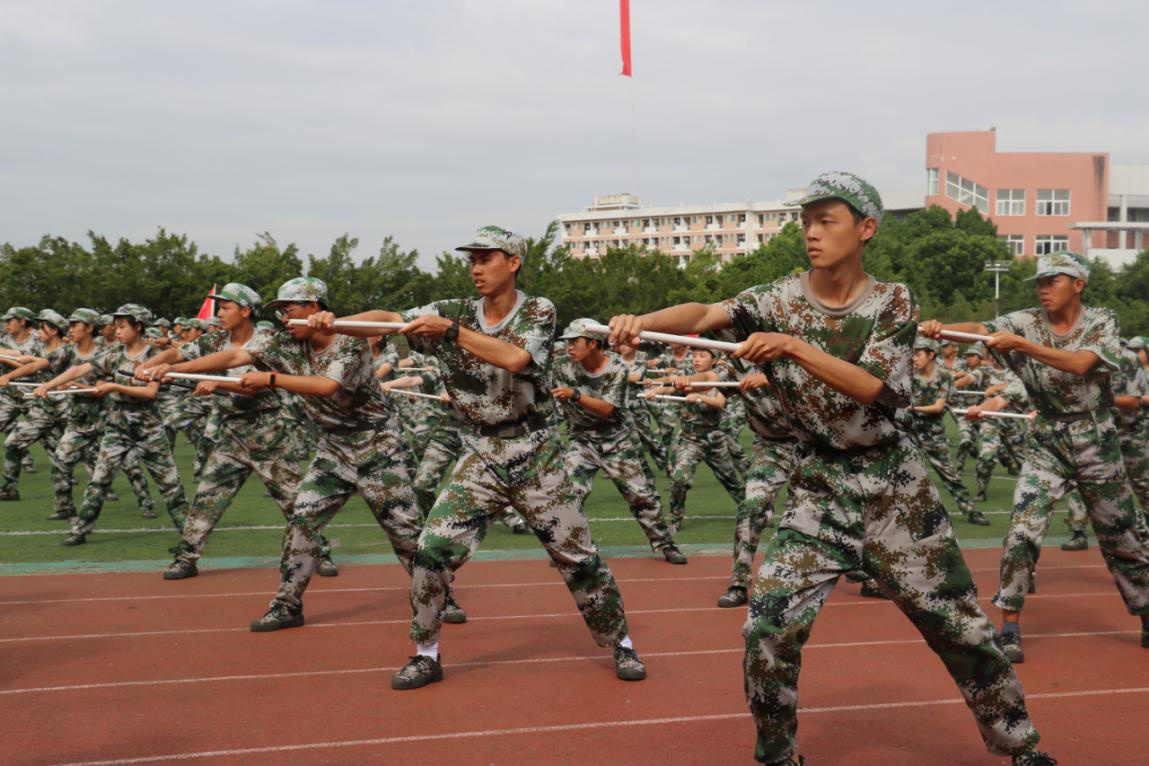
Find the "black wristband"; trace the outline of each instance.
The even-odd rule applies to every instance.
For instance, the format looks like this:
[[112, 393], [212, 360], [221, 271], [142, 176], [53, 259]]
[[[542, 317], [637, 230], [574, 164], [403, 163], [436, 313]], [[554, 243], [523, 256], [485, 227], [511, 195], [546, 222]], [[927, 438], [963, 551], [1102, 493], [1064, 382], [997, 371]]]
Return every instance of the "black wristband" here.
[[444, 333], [443, 337], [445, 341], [453, 343], [457, 342], [460, 329], [460, 326], [457, 321], [453, 321], [448, 329]]
[[578, 402], [581, 398], [581, 391], [577, 388], [572, 390], [572, 394], [570, 398], [571, 402]]
[[272, 372], [269, 376], [269, 387], [274, 388], [276, 387], [277, 373]]

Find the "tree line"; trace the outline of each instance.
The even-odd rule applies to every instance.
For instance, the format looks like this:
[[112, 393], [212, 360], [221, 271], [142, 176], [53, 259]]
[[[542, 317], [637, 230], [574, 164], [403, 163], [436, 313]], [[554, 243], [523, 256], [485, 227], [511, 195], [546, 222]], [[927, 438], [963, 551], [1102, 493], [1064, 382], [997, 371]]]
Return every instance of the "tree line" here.
[[[336, 239], [325, 256], [302, 256], [295, 244], [280, 245], [270, 233], [259, 234], [247, 248], [237, 247], [230, 260], [203, 253], [186, 236], [161, 229], [143, 242], [111, 241], [91, 231], [83, 244], [47, 235], [34, 245], [0, 247], [0, 307], [23, 305], [37, 310], [49, 306], [65, 314], [80, 305], [109, 311], [126, 302], [142, 303], [164, 316], [195, 315], [209, 286], [234, 281], [250, 285], [268, 301], [282, 282], [299, 275], [319, 276], [328, 286], [332, 308], [340, 314], [374, 308], [403, 309], [442, 298], [474, 295], [465, 253], [445, 252], [437, 257], [434, 274], [418, 268], [418, 251], [404, 249], [388, 236], [375, 254], [359, 257], [359, 240], [346, 234]], [[636, 248], [610, 249], [599, 259], [575, 258], [557, 242], [558, 225], [553, 223], [539, 236], [531, 238], [518, 283], [528, 293], [549, 297], [556, 305], [560, 326], [581, 315], [604, 319], [618, 313], [639, 313], [686, 301], [712, 302], [809, 267], [801, 232], [794, 222], [754, 250], [724, 263], [710, 250], [697, 251], [683, 267], [677, 258]], [[993, 275], [983, 271], [986, 261], [1009, 262], [1010, 270], [1001, 274], [999, 309], [1002, 313], [1034, 305], [1033, 259], [1013, 259], [996, 235], [996, 226], [972, 209], [953, 216], [936, 206], [885, 221], [864, 255], [865, 268], [877, 278], [908, 283], [918, 296], [923, 317], [951, 321], [992, 318], [994, 311]], [[1115, 309], [1124, 335], [1149, 334], [1149, 249], [1120, 272], [1095, 259], [1084, 302]]]

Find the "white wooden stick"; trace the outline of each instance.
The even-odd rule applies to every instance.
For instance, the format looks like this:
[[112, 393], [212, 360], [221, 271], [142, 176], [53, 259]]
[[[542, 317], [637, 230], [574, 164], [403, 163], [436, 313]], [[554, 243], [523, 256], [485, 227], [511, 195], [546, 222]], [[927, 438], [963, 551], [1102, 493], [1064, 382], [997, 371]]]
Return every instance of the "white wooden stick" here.
[[988, 395], [985, 391], [969, 390], [955, 390], [954, 393], [956, 395], [971, 396], [981, 396], [983, 397]]
[[48, 392], [48, 396], [60, 396], [95, 393], [98, 389], [94, 388], [74, 388], [72, 389], [67, 389], [53, 390]]
[[658, 400], [675, 401], [679, 401], [684, 402], [689, 401], [687, 397], [683, 396], [656, 394], [654, 398]]
[[[639, 335], [640, 339], [659, 343], [674, 344], [719, 351], [732, 352], [736, 351], [740, 348], [740, 344], [718, 341], [702, 338], [647, 331], [642, 331]], [[588, 332], [603, 335], [610, 335], [610, 328], [605, 325], [594, 323], [589, 323], [583, 327]]]
[[163, 377], [181, 380], [205, 381], [214, 382], [241, 383], [243, 378], [222, 375], [200, 374], [190, 373], [168, 372]]
[[[1031, 414], [1023, 413], [988, 411], [982, 411], [981, 415], [984, 417], [990, 417], [1016, 419], [1024, 419], [1028, 420], [1033, 418]], [[965, 415], [968, 409], [954, 409], [952, 412], [959, 415]]]
[[396, 367], [391, 371], [396, 372], [427, 372], [434, 371], [434, 368], [428, 367]]
[[939, 335], [944, 339], [969, 342], [986, 342], [991, 340], [991, 336], [987, 335], [974, 334], [948, 330], [942, 330]]
[[439, 402], [444, 403], [440, 395], [430, 394], [400, 388], [398, 389], [390, 389], [386, 392], [392, 394], [397, 393], [412, 397], [431, 399]]
[[20, 387], [33, 388], [37, 388], [44, 384], [40, 383], [28, 381], [13, 381], [8, 383], [9, 386]]
[[[405, 327], [409, 323], [397, 322], [382, 322], [350, 320], [334, 320], [333, 327], [337, 329], [341, 328], [356, 329], [382, 329], [399, 330]], [[292, 319], [287, 323], [292, 326], [308, 326], [308, 320], [304, 319]]]
[[[696, 381], [688, 383], [688, 387], [695, 388], [736, 388], [741, 385], [741, 381]], [[643, 385], [650, 386], [661, 386], [670, 387], [669, 383], [656, 381], [643, 381]]]

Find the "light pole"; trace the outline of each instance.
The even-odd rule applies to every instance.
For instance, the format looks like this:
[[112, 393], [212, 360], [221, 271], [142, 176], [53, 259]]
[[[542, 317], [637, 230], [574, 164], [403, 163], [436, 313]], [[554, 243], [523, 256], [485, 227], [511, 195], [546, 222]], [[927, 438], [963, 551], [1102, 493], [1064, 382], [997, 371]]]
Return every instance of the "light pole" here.
[[994, 316], [1000, 316], [999, 304], [1000, 288], [1000, 275], [1001, 273], [1010, 271], [1010, 264], [1002, 263], [995, 261], [986, 261], [984, 268], [985, 271], [989, 271], [994, 273], [995, 292], [994, 295]]

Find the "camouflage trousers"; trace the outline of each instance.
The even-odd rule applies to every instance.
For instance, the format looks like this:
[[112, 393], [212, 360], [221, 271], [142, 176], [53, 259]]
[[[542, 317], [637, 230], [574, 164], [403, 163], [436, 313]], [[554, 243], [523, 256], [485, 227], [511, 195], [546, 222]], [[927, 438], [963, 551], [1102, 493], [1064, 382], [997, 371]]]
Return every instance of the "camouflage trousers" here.
[[565, 453], [565, 469], [578, 495], [578, 503], [581, 508], [593, 487], [596, 476], [601, 469], [614, 484], [647, 537], [652, 550], [659, 554], [674, 543], [663, 516], [661, 500], [656, 489], [655, 479], [645, 459], [641, 445], [636, 435], [624, 426], [620, 426], [612, 432], [585, 432], [573, 428], [570, 442]]
[[995, 466], [1000, 459], [1003, 463], [1008, 460], [1007, 453], [1006, 435], [1000, 427], [1000, 422], [995, 420], [980, 423], [980, 436], [977, 451], [976, 469], [977, 495], [980, 498], [985, 496]]
[[1004, 548], [1000, 568], [1000, 585], [992, 600], [995, 605], [1007, 611], [1020, 611], [1035, 570], [1054, 505], [1074, 482], [1081, 495], [1103, 556], [1130, 613], [1141, 615], [1149, 614], [1149, 549], [1142, 536], [1143, 525], [1134, 504], [1120, 450], [1119, 438], [1111, 415], [1104, 411], [1091, 418], [1069, 422], [1055, 422], [1041, 419], [1031, 428], [1021, 477], [1015, 488], [1010, 526], [1003, 543]]
[[377, 522], [386, 534], [397, 557], [406, 571], [410, 572], [420, 532], [419, 520], [406, 463], [399, 457], [402, 437], [396, 427], [382, 427], [345, 434], [324, 433], [317, 446], [315, 455], [299, 483], [293, 509], [288, 520], [280, 566], [281, 584], [272, 605], [281, 604], [294, 609], [302, 609], [304, 595], [326, 542], [321, 531], [356, 491], [362, 495]]
[[167, 510], [177, 530], [181, 530], [187, 511], [186, 496], [161, 422], [154, 413], [113, 409], [108, 415], [104, 432], [100, 441], [100, 450], [78, 514], [72, 524], [72, 533], [87, 534], [93, 529], [100, 515], [116, 471], [122, 467], [133, 452], [148, 471], [161, 493]]
[[1122, 453], [1128, 479], [1131, 488], [1141, 507], [1142, 513], [1149, 517], [1149, 423], [1142, 423], [1131, 428], [1118, 428]]
[[189, 393], [170, 405], [169, 414], [163, 417], [163, 425], [171, 446], [174, 450], [176, 434], [182, 431], [195, 451], [194, 471], [196, 476], [200, 475], [212, 447], [210, 440], [205, 439], [205, 431], [209, 412], [201, 398]]
[[[226, 417], [199, 479], [198, 486], [185, 522], [178, 552], [180, 558], [194, 561], [201, 556], [206, 540], [245, 482], [253, 473], [259, 477], [285, 518], [290, 521], [301, 474], [300, 465], [288, 457], [288, 435], [276, 408], [269, 411]], [[330, 548], [320, 534], [321, 543], [320, 556], [329, 555]]]
[[[54, 511], [72, 515], [76, 513], [73, 497], [75, 466], [82, 463], [86, 466], [90, 477], [95, 474], [95, 461], [99, 453], [99, 446], [104, 429], [101, 422], [69, 421], [55, 451], [51, 453]], [[154, 511], [154, 503], [150, 495], [146, 478], [141, 467], [137, 451], [130, 451], [125, 456], [122, 466], [139, 505], [140, 510], [148, 514]]]
[[427, 519], [415, 557], [411, 594], [413, 618], [409, 637], [419, 644], [438, 640], [441, 618], [453, 571], [463, 564], [478, 548], [494, 516], [510, 505], [520, 512], [557, 567], [595, 641], [601, 646], [612, 646], [627, 635], [627, 624], [621, 595], [609, 566], [600, 556], [579, 503], [579, 494], [565, 472], [560, 439], [554, 428], [545, 428], [514, 438], [483, 437], [473, 433], [463, 433], [464, 451]]
[[694, 431], [690, 426], [685, 426], [674, 454], [675, 460], [671, 478], [671, 495], [670, 524], [676, 528], [681, 527], [685, 516], [685, 502], [688, 491], [692, 487], [697, 466], [704, 461], [710, 467], [716, 478], [736, 503], [740, 505], [745, 498], [745, 484], [739, 476], [733, 459], [729, 452], [727, 436], [719, 429]]
[[950, 413], [957, 426], [959, 434], [959, 441], [955, 458], [956, 469], [959, 476], [963, 473], [967, 457], [974, 457], [976, 461], [977, 451], [978, 435], [980, 423], [971, 421], [963, 416]]
[[414, 485], [414, 494], [421, 518], [426, 520], [438, 494], [438, 488], [451, 464], [458, 459], [462, 451], [462, 444], [457, 428], [441, 426], [434, 431], [428, 441], [415, 474]]
[[912, 440], [922, 453], [939, 478], [942, 484], [954, 499], [963, 515], [975, 512], [975, 507], [950, 457], [950, 444], [940, 421], [935, 428], [927, 424], [920, 424], [916, 419], [910, 434]]
[[753, 572], [753, 564], [762, 531], [772, 519], [774, 499], [786, 483], [797, 462], [797, 444], [792, 440], [768, 440], [756, 435], [752, 450], [752, 460], [747, 476], [744, 501], [739, 504], [736, 518], [733, 551], [733, 562], [730, 583], [731, 587], [749, 588]]
[[723, 417], [720, 426], [720, 430], [724, 435], [729, 453], [735, 465], [737, 472], [745, 481], [751, 466], [751, 458], [743, 447], [740, 437], [745, 421], [745, 415], [738, 417]]
[[0, 392], [0, 433], [9, 433], [12, 429], [20, 416], [24, 414], [30, 403], [20, 395], [6, 392]]
[[646, 400], [636, 399], [633, 404], [628, 402], [627, 424], [635, 434], [644, 450], [648, 453], [658, 469], [664, 473], [668, 472], [670, 466], [667, 457], [667, 447], [663, 440], [663, 435], [660, 429], [652, 424], [650, 411]]
[[958, 546], [945, 508], [930, 480], [920, 453], [905, 435], [896, 444], [842, 452], [816, 452], [802, 457], [790, 479], [790, 497], [778, 533], [769, 541], [754, 587], [743, 632], [745, 640], [745, 694], [757, 727], [756, 759], [768, 764], [796, 753], [798, 682], [802, 651], [819, 611], [843, 573], [860, 569], [867, 573], [912, 622], [952, 676], [972, 713], [988, 750], [999, 755], [1029, 750], [1039, 738], [1026, 713], [1022, 686], [1011, 665], [996, 644], [993, 626], [977, 603], [976, 587]]
[[5, 441], [3, 468], [3, 489], [15, 489], [18, 484], [22, 465], [32, 444], [42, 440], [45, 449], [50, 456], [56, 449], [63, 430], [64, 422], [59, 411], [54, 407], [46, 406], [37, 402], [29, 406], [25, 414], [25, 419], [17, 422], [8, 435]]

